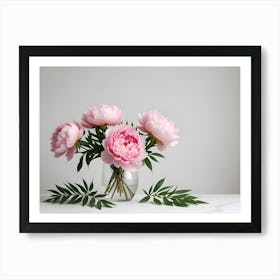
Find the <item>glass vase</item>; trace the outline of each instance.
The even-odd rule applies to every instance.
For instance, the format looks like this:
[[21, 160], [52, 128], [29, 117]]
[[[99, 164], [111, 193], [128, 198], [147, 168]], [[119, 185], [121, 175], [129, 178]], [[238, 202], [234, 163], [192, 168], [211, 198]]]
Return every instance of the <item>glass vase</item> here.
[[104, 163], [102, 170], [102, 184], [105, 188], [105, 192], [111, 200], [116, 201], [126, 201], [131, 200], [134, 196], [136, 192], [138, 185], [138, 172], [132, 172], [126, 171], [120, 167], [116, 167], [113, 165], [109, 165]]

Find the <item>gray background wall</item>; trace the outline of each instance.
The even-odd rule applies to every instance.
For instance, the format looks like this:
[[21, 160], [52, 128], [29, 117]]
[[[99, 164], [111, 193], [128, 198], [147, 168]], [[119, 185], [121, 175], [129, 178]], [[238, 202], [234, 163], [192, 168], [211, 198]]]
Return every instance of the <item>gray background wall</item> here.
[[137, 122], [138, 113], [153, 109], [157, 109], [174, 122], [180, 130], [180, 136], [178, 145], [165, 151], [166, 159], [161, 160], [160, 164], [155, 163], [153, 174], [145, 167], [139, 171], [139, 189], [148, 187], [158, 179], [165, 177], [168, 183], [184, 187], [190, 187], [194, 193], [239, 193], [239, 112], [240, 95], [239, 90], [239, 67], [42, 67], [40, 71], [40, 184], [42, 191], [47, 190], [55, 184], [61, 184], [66, 181], [80, 182], [82, 177], [89, 181], [93, 179], [96, 185], [100, 185], [102, 163], [101, 159], [95, 160], [89, 168], [85, 165], [78, 174], [76, 168], [79, 159], [76, 155], [72, 161], [67, 162], [65, 157], [57, 159], [50, 150], [50, 137], [56, 127], [63, 122], [76, 120], [80, 121], [83, 112], [93, 106], [103, 103], [119, 106], [124, 112], [127, 120]]

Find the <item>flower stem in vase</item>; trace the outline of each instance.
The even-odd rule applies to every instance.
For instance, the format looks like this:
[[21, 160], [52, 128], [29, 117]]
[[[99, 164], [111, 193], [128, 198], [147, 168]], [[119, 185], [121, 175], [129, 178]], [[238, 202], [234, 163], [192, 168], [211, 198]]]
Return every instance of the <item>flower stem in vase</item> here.
[[[105, 184], [106, 187], [105, 192], [106, 194], [110, 194], [111, 199], [122, 200], [130, 200], [134, 197], [138, 182], [138, 177], [136, 173], [136, 175], [131, 172], [126, 171], [120, 167], [115, 167], [114, 165], [110, 165], [110, 169], [111, 173], [110, 178], [107, 184]], [[118, 198], [114, 197], [118, 194]]]

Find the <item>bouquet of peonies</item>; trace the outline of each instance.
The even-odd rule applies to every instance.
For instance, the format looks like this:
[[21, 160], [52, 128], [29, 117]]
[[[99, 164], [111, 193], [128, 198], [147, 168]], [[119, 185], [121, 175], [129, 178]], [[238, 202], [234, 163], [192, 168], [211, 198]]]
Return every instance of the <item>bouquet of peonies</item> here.
[[169, 120], [156, 110], [139, 114], [139, 123], [136, 127], [132, 124], [124, 123], [124, 114], [118, 107], [101, 104], [89, 110], [83, 114], [81, 123], [77, 122], [67, 122], [57, 127], [51, 138], [51, 150], [57, 157], [66, 156], [67, 160], [71, 160], [75, 154], [80, 154], [80, 159], [77, 168], [77, 172], [82, 168], [84, 161], [88, 165], [95, 159], [101, 157], [104, 163], [109, 164], [111, 171], [111, 175], [106, 186], [105, 193], [114, 195], [116, 192], [127, 200], [131, 199], [135, 194], [126, 182], [126, 172], [134, 172], [145, 165], [152, 171], [152, 161], [158, 162], [158, 157], [163, 157], [162, 154], [153, 150], [155, 147], [161, 152], [166, 148], [176, 146], [178, 137], [178, 128], [175, 127], [173, 122]]

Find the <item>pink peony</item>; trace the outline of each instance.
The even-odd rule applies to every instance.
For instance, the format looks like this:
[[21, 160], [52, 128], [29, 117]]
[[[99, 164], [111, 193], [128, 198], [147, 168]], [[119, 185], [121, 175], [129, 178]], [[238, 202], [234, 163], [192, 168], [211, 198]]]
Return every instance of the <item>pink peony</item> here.
[[116, 106], [110, 106], [105, 104], [101, 104], [87, 111], [87, 112], [83, 114], [82, 121], [82, 125], [86, 128], [92, 128], [97, 126], [110, 125], [114, 125], [118, 124], [123, 121], [124, 116], [123, 112]]
[[157, 139], [158, 149], [161, 151], [165, 149], [166, 147], [171, 146], [175, 146], [178, 142], [177, 140], [179, 136], [178, 135], [179, 129], [175, 127], [173, 122], [164, 117], [161, 113], [155, 110], [153, 111], [147, 112], [139, 115], [139, 129], [144, 132], [152, 134], [152, 136], [156, 138]]
[[76, 122], [67, 122], [57, 127], [51, 138], [51, 151], [55, 153], [55, 157], [60, 157], [64, 154], [66, 153], [66, 156], [68, 160], [69, 161], [73, 156], [76, 151], [76, 142], [82, 138], [83, 136], [83, 128], [80, 123]]
[[145, 143], [143, 138], [133, 127], [126, 125], [119, 125], [117, 126], [108, 128], [106, 132], [106, 137], [102, 143], [104, 150], [101, 154], [101, 158], [105, 163], [112, 164], [117, 167], [121, 167], [125, 170], [130, 171], [135, 171], [141, 167], [142, 161], [146, 156], [145, 147]]

